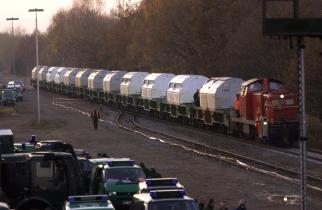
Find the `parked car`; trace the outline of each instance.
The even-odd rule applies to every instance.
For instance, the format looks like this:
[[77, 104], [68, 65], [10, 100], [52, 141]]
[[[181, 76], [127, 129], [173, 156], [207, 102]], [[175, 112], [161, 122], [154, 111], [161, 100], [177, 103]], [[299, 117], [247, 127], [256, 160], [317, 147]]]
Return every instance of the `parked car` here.
[[18, 88], [13, 89], [15, 90], [16, 98], [17, 101], [23, 101], [23, 98], [22, 89]]
[[1, 90], [1, 99], [2, 105], [7, 106], [7, 105], [11, 106], [15, 106], [16, 102], [16, 94], [14, 90], [10, 89], [5, 89]]
[[18, 80], [14, 82], [16, 83], [14, 84], [18, 85], [18, 83], [21, 87], [23, 93], [25, 90], [24, 82], [22, 80]]

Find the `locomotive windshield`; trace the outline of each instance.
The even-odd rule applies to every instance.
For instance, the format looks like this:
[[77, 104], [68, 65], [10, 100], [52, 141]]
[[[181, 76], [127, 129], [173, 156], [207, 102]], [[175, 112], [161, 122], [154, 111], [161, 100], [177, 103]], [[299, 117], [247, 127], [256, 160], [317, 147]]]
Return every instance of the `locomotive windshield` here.
[[270, 90], [273, 91], [279, 91], [284, 90], [284, 87], [282, 83], [275, 81], [270, 81], [269, 86]]
[[257, 81], [249, 85], [249, 91], [253, 92], [256, 91], [262, 90], [262, 86], [261, 81]]

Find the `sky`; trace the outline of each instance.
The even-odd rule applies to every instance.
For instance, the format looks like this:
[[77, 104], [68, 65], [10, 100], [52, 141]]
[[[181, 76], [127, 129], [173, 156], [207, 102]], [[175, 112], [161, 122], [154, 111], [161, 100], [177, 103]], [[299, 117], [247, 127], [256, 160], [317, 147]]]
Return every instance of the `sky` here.
[[[7, 21], [6, 18], [15, 17], [19, 18], [19, 20], [14, 22], [14, 27], [24, 28], [27, 33], [31, 33], [35, 28], [35, 13], [28, 12], [29, 9], [35, 8], [39, 8], [44, 9], [44, 12], [38, 13], [38, 28], [40, 32], [45, 32], [51, 21], [52, 16], [61, 8], [67, 9], [66, 8], [71, 8], [73, 0], [0, 0], [0, 32], [4, 32], [11, 31], [11, 21]], [[117, 0], [105, 0], [105, 11], [108, 12], [115, 6]], [[134, 0], [132, 1], [138, 1]]]

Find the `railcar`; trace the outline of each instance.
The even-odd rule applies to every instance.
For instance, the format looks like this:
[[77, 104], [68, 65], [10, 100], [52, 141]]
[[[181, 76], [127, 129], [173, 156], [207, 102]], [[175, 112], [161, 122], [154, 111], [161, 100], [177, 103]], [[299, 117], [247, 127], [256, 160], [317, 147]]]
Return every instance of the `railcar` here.
[[110, 72], [107, 70], [102, 69], [100, 70], [96, 70], [92, 72], [88, 78], [88, 96], [87, 96], [89, 100], [99, 103], [102, 103], [103, 95], [103, 81], [104, 77]]
[[149, 73], [145, 72], [128, 72], [128, 73], [124, 75], [121, 81], [120, 88], [120, 97], [118, 97], [118, 104], [123, 107], [126, 107], [130, 109], [136, 109], [137, 107], [137, 99], [140, 97], [141, 93], [141, 89], [143, 85], [143, 82], [145, 78]]
[[160, 111], [163, 118], [170, 119], [174, 121], [179, 121], [185, 123], [190, 123], [193, 121], [194, 107], [194, 95], [202, 86], [208, 79], [207, 77], [200, 75], [178, 75], [171, 79], [169, 83], [169, 87], [167, 91], [167, 99], [165, 103], [161, 103]]
[[199, 96], [200, 106], [194, 108], [194, 124], [198, 126], [207, 126], [220, 131], [226, 133], [229, 129], [230, 122], [230, 118], [234, 113], [234, 100], [236, 96], [240, 91], [241, 85], [244, 81], [240, 78], [226, 77], [215, 77], [210, 79], [201, 87]]
[[116, 71], [112, 71], [104, 77], [103, 82], [103, 89], [104, 95], [103, 100], [106, 104], [115, 105], [117, 104], [118, 99], [120, 96], [120, 86], [123, 76], [128, 73], [127, 71], [117, 70]]
[[175, 77], [175, 75], [170, 73], [150, 73], [144, 80], [141, 93], [141, 97], [139, 98], [138, 99], [138, 108], [152, 115], [156, 116], [160, 116], [160, 104], [166, 102], [166, 94], [168, 89], [168, 85], [171, 79]]
[[52, 91], [54, 88], [54, 82], [55, 76], [57, 72], [60, 67], [50, 67], [47, 72], [46, 77], [45, 86], [42, 88], [45, 88], [50, 91]]
[[76, 81], [76, 77], [77, 73], [82, 69], [74, 68], [69, 68], [66, 72], [64, 76], [64, 82], [63, 91], [65, 95], [73, 96], [76, 92], [76, 85], [75, 87]]
[[76, 90], [75, 96], [79, 97], [86, 98], [88, 94], [88, 78], [93, 71], [93, 69], [87, 68], [82, 70], [77, 73], [75, 82]]
[[41, 68], [42, 70], [43, 66], [39, 65], [35, 67], [34, 67], [32, 71], [31, 86], [36, 87], [37, 80], [38, 74]]
[[39, 88], [44, 88], [46, 85], [46, 75], [48, 71], [49, 67], [45, 66], [44, 66], [39, 70], [38, 74], [39, 84]]
[[295, 94], [292, 93], [286, 90], [281, 82], [277, 80], [264, 78], [257, 78], [246, 81], [242, 85], [240, 95], [240, 117], [231, 117], [231, 125], [232, 133], [235, 133], [239, 136], [244, 136], [246, 135], [259, 140], [265, 143], [267, 142], [272, 143], [280, 143], [288, 145], [291, 145], [298, 140], [299, 119], [298, 118], [298, 105]]
[[[277, 80], [265, 78], [257, 78], [251, 79], [245, 82], [239, 78], [225, 77], [208, 78], [201, 75], [185, 75], [161, 74], [142, 72], [108, 71], [100, 70], [83, 69], [78, 71], [75, 77], [75, 91], [74, 96], [80, 96], [98, 103], [106, 103], [130, 110], [149, 112], [156, 117], [192, 125], [192, 126], [205, 127], [226, 133], [228, 135], [235, 135], [241, 137], [247, 137], [258, 140], [264, 143], [279, 143], [290, 145], [297, 142], [299, 125], [298, 114], [298, 103], [294, 94], [286, 90], [281, 82]], [[52, 92], [52, 78], [59, 67], [46, 67], [48, 71], [45, 84]], [[237, 93], [240, 94], [240, 115], [236, 114], [234, 108], [234, 100]], [[200, 106], [194, 105], [194, 95], [198, 89], [200, 89], [199, 96]], [[72, 83], [66, 83], [65, 88], [70, 88]], [[104, 72], [95, 80], [96, 75], [103, 71]], [[68, 80], [73, 80], [73, 78], [67, 76]], [[37, 74], [40, 75], [43, 66]]]
[[69, 68], [63, 67], [62, 67], [58, 69], [54, 79], [54, 91], [58, 93], [63, 93], [64, 80], [64, 76], [68, 69]]

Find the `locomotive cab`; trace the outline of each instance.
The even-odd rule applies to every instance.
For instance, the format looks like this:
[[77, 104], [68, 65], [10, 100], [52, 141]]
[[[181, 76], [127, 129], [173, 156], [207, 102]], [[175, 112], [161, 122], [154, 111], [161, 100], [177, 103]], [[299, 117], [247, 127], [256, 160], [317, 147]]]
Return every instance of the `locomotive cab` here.
[[[281, 82], [277, 80], [271, 79], [256, 78], [256, 79], [249, 80], [242, 84], [240, 96], [240, 119], [244, 127], [246, 123], [248, 127], [248, 133], [264, 141], [269, 141], [273, 143], [280, 143], [290, 145], [296, 141], [298, 137], [298, 107], [295, 95], [292, 93], [286, 90]], [[241, 129], [243, 133], [246, 129]]]

